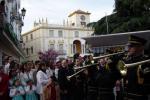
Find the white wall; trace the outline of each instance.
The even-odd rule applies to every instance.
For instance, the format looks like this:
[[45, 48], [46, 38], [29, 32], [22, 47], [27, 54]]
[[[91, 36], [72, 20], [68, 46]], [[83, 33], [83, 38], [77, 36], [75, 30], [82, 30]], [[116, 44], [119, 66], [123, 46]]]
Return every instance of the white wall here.
[[[29, 39], [30, 39], [30, 34], [33, 34], [33, 38], [34, 38], [31, 43], [31, 41], [28, 41], [28, 43], [26, 43], [26, 48], [29, 47], [34, 46], [34, 54], [29, 57], [31, 59], [37, 59], [37, 54], [40, 50], [43, 51], [47, 51], [49, 49], [49, 45], [52, 44], [54, 44], [55, 50], [58, 50], [59, 48], [59, 44], [63, 44], [62, 43], [57, 42], [61, 40], [64, 41], [63, 46], [63, 47], [68, 56], [72, 55], [74, 54], [71, 54], [72, 49], [71, 46], [72, 45], [74, 40], [79, 40], [81, 43], [81, 47], [84, 48], [82, 51], [83, 53], [85, 52], [85, 40], [81, 39], [81, 37], [83, 37], [92, 36], [90, 35], [94, 32], [93, 31], [92, 29], [87, 29], [87, 27], [81, 27], [81, 20], [80, 16], [83, 14], [74, 14], [74, 15], [68, 18], [68, 26], [66, 22], [64, 25], [57, 25], [45, 23], [41, 23], [35, 27], [28, 33], [26, 33], [26, 35], [22, 35], [24, 36], [24, 42], [27, 34]], [[85, 13], [85, 21], [87, 25], [90, 21], [90, 15], [86, 15]], [[58, 34], [59, 29], [60, 31], [61, 29], [63, 33], [63, 37], [59, 37]], [[54, 36], [52, 37], [50, 37], [49, 30], [53, 30], [54, 32]], [[79, 33], [79, 37], [75, 37], [75, 31], [78, 31]], [[73, 23], [75, 23], [75, 26], [70, 25]], [[55, 41], [54, 43], [52, 42]], [[51, 44], [50, 42], [51, 40]]]
[[[40, 51], [47, 51], [49, 48], [50, 50], [49, 46], [50, 44], [54, 44], [55, 48], [55, 50], [59, 50], [59, 44], [63, 44], [63, 47], [65, 51], [68, 54], [66, 55], [70, 55], [71, 51], [72, 47], [71, 49], [71, 44], [73, 44], [73, 41], [76, 40], [80, 40], [82, 46], [85, 46], [85, 40], [81, 39], [81, 37], [85, 37], [92, 34], [93, 32], [92, 30], [88, 31], [90, 30], [77, 29], [79, 30], [75, 29], [63, 29], [65, 30], [61, 29], [55, 29], [55, 27], [50, 27], [47, 29], [48, 28], [44, 29], [39, 29], [28, 34], [27, 33], [28, 37], [28, 42], [26, 42], [26, 35], [23, 35], [23, 40], [25, 43], [26, 48], [31, 48], [32, 45], [34, 49], [34, 54], [30, 54], [32, 55], [29, 57], [30, 60], [37, 59], [37, 53]], [[54, 37], [50, 37], [49, 32], [49, 30], [54, 30]], [[58, 35], [58, 31], [61, 30], [63, 31], [63, 37], [59, 37]], [[74, 35], [76, 30], [77, 31], [79, 32], [79, 37], [77, 38], [76, 39]], [[33, 39], [31, 42], [30, 38], [30, 34], [33, 34]], [[60, 43], [57, 41], [61, 41], [59, 40], [64, 41], [64, 43]], [[55, 41], [55, 43], [50, 43], [50, 41]], [[83, 50], [82, 52], [84, 52]]]

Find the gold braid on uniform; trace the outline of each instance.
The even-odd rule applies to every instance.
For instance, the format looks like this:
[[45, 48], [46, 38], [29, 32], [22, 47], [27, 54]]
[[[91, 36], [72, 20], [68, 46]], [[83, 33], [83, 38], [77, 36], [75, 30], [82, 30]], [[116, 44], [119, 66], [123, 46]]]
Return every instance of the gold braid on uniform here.
[[142, 85], [144, 81], [144, 77], [143, 79], [140, 75], [141, 67], [141, 65], [139, 65], [137, 69], [137, 72], [138, 84]]

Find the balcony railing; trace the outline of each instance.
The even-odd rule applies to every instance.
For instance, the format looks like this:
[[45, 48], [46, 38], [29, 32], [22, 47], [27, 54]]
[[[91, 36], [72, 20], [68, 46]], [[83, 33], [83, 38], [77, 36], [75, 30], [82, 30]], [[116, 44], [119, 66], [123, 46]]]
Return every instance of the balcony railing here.
[[14, 33], [12, 25], [8, 23], [4, 23], [4, 30], [5, 32], [10, 38], [16, 46], [20, 43], [19, 42], [17, 38], [17, 35]]
[[17, 35], [16, 34], [13, 30], [13, 26], [9, 23], [8, 22], [6, 18], [6, 15], [3, 13], [1, 13], [0, 16], [0, 29], [4, 31], [5, 33], [16, 46], [18, 46], [19, 42], [18, 38], [17, 40]]

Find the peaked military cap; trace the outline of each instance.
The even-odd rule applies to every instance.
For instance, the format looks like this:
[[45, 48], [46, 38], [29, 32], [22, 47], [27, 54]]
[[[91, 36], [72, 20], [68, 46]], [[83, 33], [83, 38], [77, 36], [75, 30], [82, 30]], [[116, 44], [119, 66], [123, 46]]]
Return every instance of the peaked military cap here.
[[147, 41], [146, 39], [133, 35], [130, 35], [128, 41], [128, 45], [145, 45]]

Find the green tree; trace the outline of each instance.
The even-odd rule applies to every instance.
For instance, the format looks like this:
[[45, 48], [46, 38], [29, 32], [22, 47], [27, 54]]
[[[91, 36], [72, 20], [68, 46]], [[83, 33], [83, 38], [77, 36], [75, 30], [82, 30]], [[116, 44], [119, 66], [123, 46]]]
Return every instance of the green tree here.
[[[150, 17], [149, 19], [150, 13], [150, 0], [115, 0], [115, 6], [114, 10], [112, 14], [107, 16], [109, 31], [110, 35], [112, 33], [124, 32], [135, 31], [146, 30], [150, 29]], [[102, 18], [97, 22], [93, 24], [95, 24], [94, 26], [95, 30], [94, 34], [105, 34], [107, 33], [106, 16]]]

